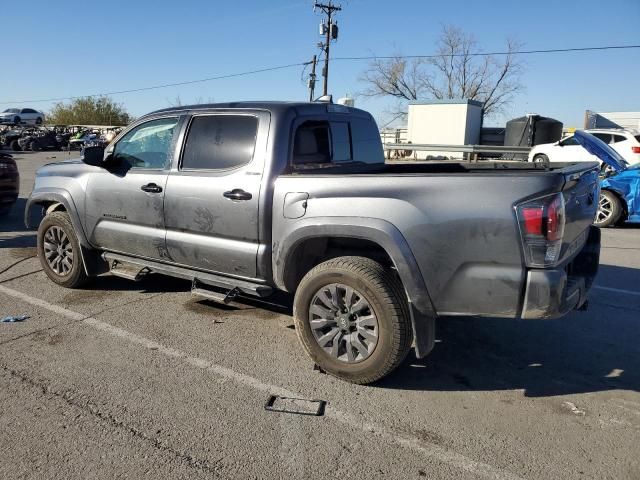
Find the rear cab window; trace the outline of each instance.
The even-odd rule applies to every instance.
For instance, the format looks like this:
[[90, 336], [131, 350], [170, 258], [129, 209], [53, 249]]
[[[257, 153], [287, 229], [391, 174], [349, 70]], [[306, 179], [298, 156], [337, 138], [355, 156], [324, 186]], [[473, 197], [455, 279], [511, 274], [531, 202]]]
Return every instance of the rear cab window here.
[[376, 124], [372, 118], [361, 117], [355, 115], [335, 115], [326, 120], [311, 120], [305, 121], [298, 126], [294, 134], [292, 159], [291, 163], [294, 168], [317, 168], [349, 163], [372, 164], [384, 164], [384, 154]]

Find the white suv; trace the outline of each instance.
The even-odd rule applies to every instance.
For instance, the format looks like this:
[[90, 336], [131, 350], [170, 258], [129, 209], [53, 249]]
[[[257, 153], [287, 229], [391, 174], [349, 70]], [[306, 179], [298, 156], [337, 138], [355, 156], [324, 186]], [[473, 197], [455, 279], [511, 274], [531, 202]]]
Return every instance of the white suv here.
[[[539, 162], [540, 161], [566, 162], [583, 161], [599, 161], [598, 158], [590, 154], [580, 146], [578, 142], [570, 135], [555, 143], [541, 144], [533, 147], [529, 155], [529, 161]], [[615, 150], [631, 165], [640, 163], [640, 135], [639, 131], [618, 129], [592, 129], [583, 131], [591, 134], [600, 139], [609, 145]]]
[[9, 108], [0, 113], [0, 124], [12, 124], [31, 123], [37, 125], [43, 124], [45, 113], [29, 108]]

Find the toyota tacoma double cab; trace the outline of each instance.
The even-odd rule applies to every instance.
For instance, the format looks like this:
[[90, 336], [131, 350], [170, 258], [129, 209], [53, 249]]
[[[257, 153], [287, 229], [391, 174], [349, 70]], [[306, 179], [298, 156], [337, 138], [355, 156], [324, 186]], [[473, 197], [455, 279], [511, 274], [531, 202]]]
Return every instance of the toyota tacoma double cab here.
[[86, 147], [83, 158], [40, 167], [25, 213], [26, 223], [39, 221], [37, 248], [42, 267], [51, 280], [70, 289], [83, 286], [91, 277], [108, 272], [136, 281], [152, 272], [191, 280], [193, 293], [221, 302], [232, 302], [238, 295], [264, 297], [279, 289], [293, 294], [293, 313], [298, 338], [309, 356], [325, 372], [354, 383], [371, 383], [394, 371], [414, 346], [417, 357], [424, 357], [434, 348], [436, 319], [457, 315], [536, 319], [556, 318], [583, 306], [597, 270], [600, 244], [599, 230], [591, 226], [598, 207], [598, 163], [539, 164], [501, 161], [386, 164], [376, 122], [367, 111], [330, 103], [242, 102], [178, 107], [153, 112], [132, 123], [106, 147]]

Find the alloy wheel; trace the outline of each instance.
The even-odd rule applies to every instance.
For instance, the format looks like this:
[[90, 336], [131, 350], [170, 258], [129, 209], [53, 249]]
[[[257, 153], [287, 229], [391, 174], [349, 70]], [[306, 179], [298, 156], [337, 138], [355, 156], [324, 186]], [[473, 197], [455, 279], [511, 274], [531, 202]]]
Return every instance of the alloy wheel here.
[[609, 219], [613, 213], [613, 206], [611, 202], [605, 195], [601, 194], [599, 198], [599, 207], [596, 218], [596, 223], [599, 224], [603, 223]]
[[333, 358], [346, 363], [356, 363], [364, 360], [372, 354], [378, 342], [378, 335], [379, 331], [378, 320], [370, 304], [361, 293], [349, 286], [341, 284], [334, 283], [324, 286], [318, 290], [312, 299], [309, 310], [309, 322], [314, 337], [319, 346]]
[[65, 276], [69, 274], [73, 267], [74, 255], [72, 243], [67, 235], [61, 227], [57, 226], [52, 226], [44, 233], [44, 243], [43, 248], [46, 261], [53, 272], [60, 276]]

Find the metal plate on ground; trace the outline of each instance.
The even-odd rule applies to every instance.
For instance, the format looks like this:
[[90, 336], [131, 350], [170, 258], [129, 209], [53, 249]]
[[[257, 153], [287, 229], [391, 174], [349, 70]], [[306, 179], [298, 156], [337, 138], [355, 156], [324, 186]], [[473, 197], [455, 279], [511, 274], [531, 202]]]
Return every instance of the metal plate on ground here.
[[288, 413], [313, 416], [323, 416], [325, 411], [326, 401], [322, 400], [312, 400], [271, 395], [265, 405], [265, 410], [276, 412]]

